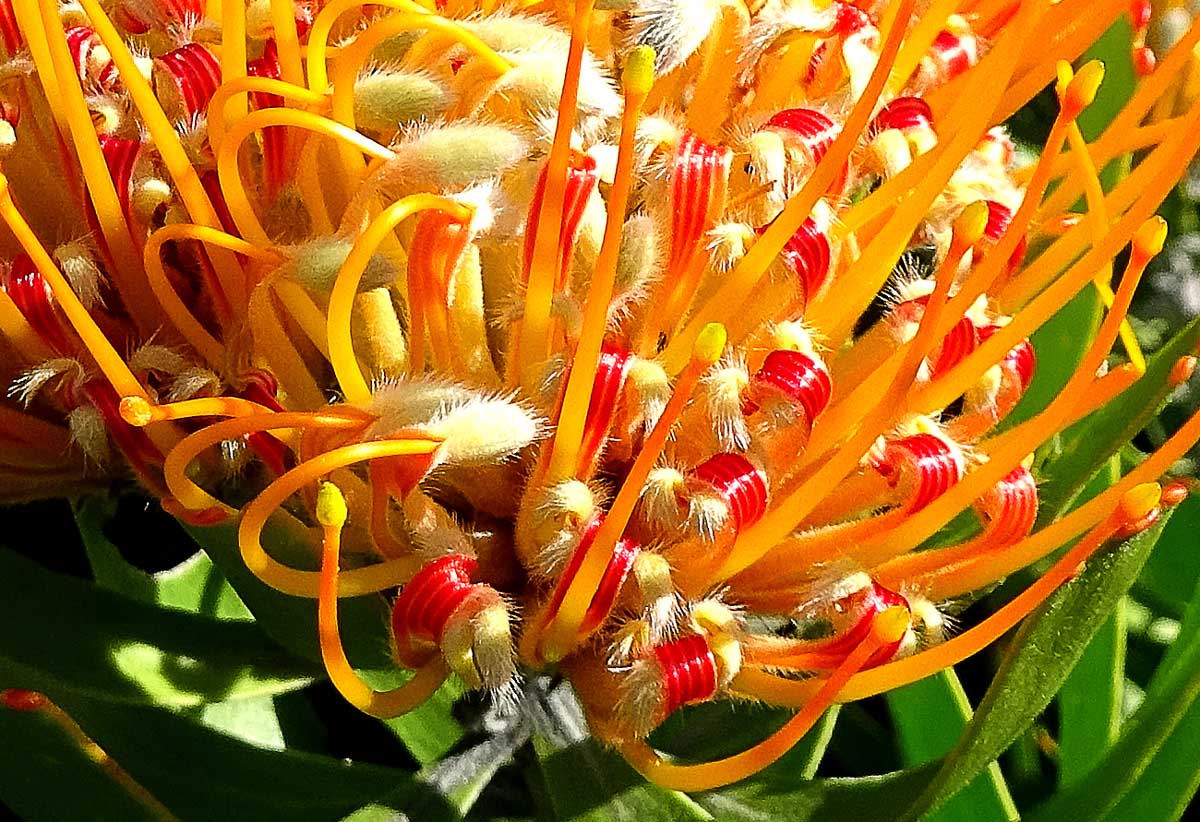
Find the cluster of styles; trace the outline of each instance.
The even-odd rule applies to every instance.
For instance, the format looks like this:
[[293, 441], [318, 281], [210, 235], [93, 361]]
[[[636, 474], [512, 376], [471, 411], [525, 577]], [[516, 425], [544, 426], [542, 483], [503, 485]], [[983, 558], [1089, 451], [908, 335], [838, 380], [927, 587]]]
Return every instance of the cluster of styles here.
[[[1135, 285], [1166, 234], [1154, 212], [1200, 145], [1200, 110], [1185, 85], [1199, 26], [1156, 61], [1144, 45], [1149, 5], [1121, 0], [569, 0], [530, 2], [91, 0], [0, 0], [0, 37], [7, 60], [0, 87], [0, 215], [5, 225], [0, 374], [12, 387], [0, 411], [0, 489], [5, 499], [57, 495], [131, 473], [173, 515], [196, 526], [236, 520], [245, 565], [278, 591], [317, 600], [322, 651], [331, 680], [353, 705], [381, 717], [417, 706], [450, 674], [502, 698], [528, 672], [559, 670], [572, 684], [594, 731], [657, 783], [692, 791], [743, 779], [784, 753], [830, 705], [906, 684], [971, 655], [1020, 620], [1104, 544], [1143, 528], [1187, 492], [1160, 477], [1200, 434], [1198, 419], [1092, 501], [1057, 519], [1042, 515], [1030, 456], [1041, 443], [1130, 388], [1146, 367], [1124, 320]], [[759, 700], [800, 709], [778, 733], [745, 753], [715, 763], [683, 764], [655, 751], [645, 737], [682, 705], [720, 698]], [[1005, 425], [1036, 374], [1030, 334], [1082, 289], [1100, 288], [1109, 311], [1067, 386], [1032, 418]], [[377, 693], [360, 679], [341, 650], [337, 600], [381, 593], [391, 597], [394, 658], [416, 674], [398, 690]], [[1140, 86], [1110, 128], [1089, 146], [1076, 123], [1099, 89], [1103, 67], [1072, 61], [1122, 14], [1134, 18]], [[948, 638], [946, 609], [1070, 543], [1075, 545], [1022, 595], [983, 622]], [[1018, 168], [1002, 121], [1049, 83], [1060, 102], [1043, 154]], [[1107, 194], [1095, 169], [1136, 149], [1140, 160]], [[272, 554], [283, 539], [310, 546], [310, 566]], [[959, 541], [945, 539], [945, 526], [968, 510], [978, 523]]]

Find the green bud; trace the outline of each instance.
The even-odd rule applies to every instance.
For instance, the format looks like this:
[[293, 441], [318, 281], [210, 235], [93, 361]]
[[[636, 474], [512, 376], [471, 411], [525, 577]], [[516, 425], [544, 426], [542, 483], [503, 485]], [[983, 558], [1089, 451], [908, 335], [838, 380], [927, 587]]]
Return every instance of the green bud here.
[[[337, 237], [323, 237], [292, 249], [293, 278], [307, 289], [316, 294], [327, 294], [331, 291], [339, 271], [353, 247], [353, 242]], [[374, 254], [368, 263], [358, 289], [360, 293], [391, 284], [398, 276], [398, 269], [390, 259], [381, 254]]]
[[399, 127], [421, 119], [439, 116], [453, 103], [453, 95], [438, 81], [428, 74], [388, 70], [379, 70], [360, 76], [354, 86], [354, 114], [357, 125], [369, 133], [387, 138], [395, 134]]

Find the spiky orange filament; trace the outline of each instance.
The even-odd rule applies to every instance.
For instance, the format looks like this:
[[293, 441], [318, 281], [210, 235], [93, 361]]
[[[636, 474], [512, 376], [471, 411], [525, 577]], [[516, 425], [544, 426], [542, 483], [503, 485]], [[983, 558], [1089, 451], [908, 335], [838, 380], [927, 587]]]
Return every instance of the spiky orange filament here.
[[[781, 499], [777, 499], [772, 509], [762, 520], [739, 534], [733, 548], [715, 573], [715, 580], [725, 579], [750, 567], [786, 538], [793, 528], [818, 506], [822, 495], [819, 490], [841, 481], [857, 466], [862, 456], [893, 416], [895, 403], [909, 388], [925, 355], [933, 346], [935, 330], [959, 261], [982, 233], [987, 208], [980, 205], [969, 207], [956, 223], [951, 247], [939, 270], [934, 292], [930, 297], [918, 331], [901, 364], [880, 400], [870, 404], [871, 410], [863, 419], [853, 436], [823, 462], [817, 459], [822, 452], [811, 446], [806, 453], [806, 461], [819, 467]], [[680, 583], [683, 590], [694, 592], [710, 585], [714, 579], [691, 578]], [[818, 427], [825, 424], [830, 415], [828, 411], [818, 420]], [[680, 571], [686, 578], [687, 568]]]
[[[329, 85], [326, 61], [330, 35], [334, 24], [344, 12], [362, 5], [361, 0], [333, 0], [323, 6], [315, 18], [309, 33], [307, 45], [306, 63], [309, 89], [319, 93], [324, 93]], [[387, 7], [418, 14], [427, 14], [428, 10], [413, 0], [380, 0], [376, 5]]]
[[273, 243], [264, 230], [247, 196], [238, 165], [238, 153], [241, 145], [254, 131], [274, 126], [292, 126], [329, 136], [377, 159], [388, 160], [394, 157], [393, 152], [367, 137], [336, 122], [312, 113], [286, 108], [268, 108], [255, 111], [236, 121], [230, 128], [217, 153], [217, 171], [228, 209], [240, 233], [250, 242], [266, 248]]
[[[1192, 59], [1193, 48], [1200, 42], [1200, 23], [1194, 22], [1153, 73], [1139, 82], [1129, 100], [1093, 145], [1094, 156], [1098, 164], [1116, 155], [1115, 147], [1122, 143], [1136, 128], [1157, 100], [1161, 99], [1164, 95], [1187, 69]], [[1069, 206], [1080, 193], [1080, 183], [1069, 176], [1047, 201], [1046, 210], [1052, 214]], [[1056, 173], [1064, 172], [1071, 158], [1064, 158], [1056, 165]]]
[[113, 280], [124, 301], [134, 309], [131, 315], [148, 326], [140, 330], [150, 333], [162, 314], [139, 286], [139, 267], [132, 237], [88, 108], [84, 90], [78, 82], [69, 46], [57, 5], [18, 0], [14, 7], [26, 28], [41, 13], [39, 28], [44, 32], [46, 50], [44, 57], [49, 63], [35, 65], [47, 99], [57, 101], [50, 109], [61, 112], [66, 129], [62, 135], [69, 138], [75, 150], [105, 245], [113, 260]]
[[274, 38], [278, 52], [282, 81], [299, 86], [304, 83], [304, 77], [301, 51], [296, 22], [296, 9], [292, 0], [270, 0], [270, 11]]
[[347, 701], [366, 714], [383, 719], [395, 717], [408, 712], [427, 700], [445, 681], [447, 671], [440, 655], [416, 671], [413, 677], [398, 688], [383, 692], [376, 691], [364, 682], [352, 668], [345, 654], [338, 627], [339, 563], [341, 532], [348, 515], [345, 499], [334, 484], [326, 482], [321, 485], [316, 503], [316, 518], [322, 529], [323, 544], [318, 596], [318, 634], [323, 663], [332, 683]]
[[[956, 221], [950, 247], [934, 276], [936, 285], [925, 306], [916, 335], [907, 345], [897, 350], [897, 354], [903, 351], [903, 359], [895, 372], [885, 367], [879, 368], [817, 420], [810, 441], [805, 462], [810, 462], [833, 444], [841, 433], [850, 430], [867, 415], [868, 409], [881, 409], [898, 400], [910, 388], [923, 359], [938, 343], [941, 318], [945, 315], [949, 292], [964, 256], [979, 240], [983, 234], [987, 218], [987, 207], [981, 200], [967, 206]], [[876, 402], [882, 388], [884, 399]]]
[[741, 50], [741, 41], [750, 24], [749, 15], [743, 0], [722, 0], [717, 19], [704, 50], [700, 72], [693, 91], [694, 104], [690, 108], [688, 122], [689, 129], [708, 141], [717, 139], [720, 129], [727, 120], [734, 103], [734, 86], [737, 75], [737, 63]]
[[1116, 337], [1144, 268], [1161, 244], [1165, 226], [1157, 217], [1143, 226], [1115, 300], [1113, 310], [1109, 313], [1077, 369], [1063, 390], [1047, 408], [1021, 426], [1021, 433], [1006, 437], [1003, 447], [991, 450], [989, 462], [979, 466], [948, 492], [884, 539], [867, 540], [853, 551], [853, 555], [868, 568], [914, 547], [952, 518], [951, 506], [955, 512], [1000, 480], [1040, 443], [1062, 428], [1079, 402], [1079, 394], [1107, 355]]
[[469, 223], [473, 212], [469, 207], [449, 198], [431, 194], [419, 194], [406, 197], [383, 210], [357, 239], [338, 273], [329, 298], [327, 331], [331, 365], [348, 402], [355, 404], [365, 404], [370, 401], [371, 391], [360, 369], [354, 353], [351, 332], [351, 314], [355, 295], [367, 264], [382, 242], [407, 218], [422, 211], [439, 210], [462, 224]]
[[608, 324], [608, 310], [613, 294], [626, 208], [632, 185], [636, 129], [641, 109], [653, 80], [654, 50], [648, 47], [640, 47], [633, 50], [627, 59], [623, 79], [625, 104], [622, 117], [616, 169], [607, 199], [605, 232], [584, 303], [584, 315], [551, 448], [547, 479], [551, 483], [564, 479], [576, 470], [579, 452], [583, 439], [594, 378]]
[[[858, 700], [906, 685], [963, 661], [989, 645], [1025, 618], [1059, 587], [1073, 578], [1083, 563], [1126, 524], [1139, 519], [1158, 502], [1159, 492], [1158, 484], [1150, 483], [1124, 488], [1115, 508], [1041, 577], [1015, 598], [982, 622], [952, 639], [911, 656], [859, 673], [848, 682], [840, 697], [842, 701]], [[804, 705], [815, 687], [810, 683], [785, 680], [759, 670], [745, 669], [732, 682], [731, 691], [783, 705]], [[1112, 498], [1104, 500], [1111, 508]]]
[[[174, 127], [160, 105], [150, 85], [137, 68], [133, 55], [97, 0], [79, 0], [81, 5], [111, 57], [129, 97], [137, 111], [193, 222], [214, 229], [221, 229], [219, 218]], [[212, 253], [212, 261], [223, 288], [233, 306], [244, 305], [248, 290], [244, 275], [234, 255], [221, 248]], [[224, 73], [223, 59], [223, 78], [230, 79], [237, 77], [237, 72]], [[241, 41], [244, 50], [244, 36]]]
[[724, 327], [711, 323], [697, 339], [690, 363], [678, 377], [670, 399], [622, 482], [621, 487], [595, 537], [586, 547], [586, 552], [557, 612], [551, 616], [539, 644], [542, 658], [554, 661], [562, 658], [578, 642], [578, 635], [592, 597], [611, 559], [613, 551], [625, 528], [641, 495], [647, 477], [659, 458], [675, 424], [702, 374], [723, 355], [726, 342]]
[[554, 286], [558, 271], [560, 228], [564, 209], [571, 137], [575, 122], [581, 71], [595, 0], [576, 0], [571, 25], [571, 37], [554, 136], [547, 162], [545, 194], [539, 215], [523, 309], [518, 350], [521, 362], [510, 370], [524, 386], [532, 386], [538, 379], [536, 368], [548, 358], [551, 333], [550, 313]]
[[[1083, 182], [1088, 211], [1088, 222], [1091, 228], [1092, 244], [1098, 243], [1107, 231], [1109, 220], [1105, 202], [1105, 193], [1096, 168], [1088, 152], [1088, 146], [1077, 123], [1072, 122], [1067, 131], [1067, 137], [1071, 150], [1070, 157], [1076, 164], [1077, 174]], [[1140, 371], [1145, 371], [1145, 361], [1131, 326], [1124, 321], [1119, 332], [1130, 362]], [[1111, 310], [1114, 298], [1109, 282], [1112, 275], [1112, 267], [1110, 262], [1101, 268], [1093, 283], [1106, 304]], [[1059, 68], [1059, 85], [1064, 95], [1072, 77], [1072, 72], [1068, 64], [1062, 63]]]
[[661, 358], [668, 371], [677, 372], [686, 365], [689, 348], [703, 326], [735, 312], [783, 248], [809, 216], [817, 201], [843, 171], [843, 166], [857, 143], [859, 134], [868, 123], [902, 41], [907, 22], [914, 6], [914, 0], [901, 0], [887, 8], [887, 17], [882, 25], [888, 32], [882, 44], [878, 62], [863, 93], [848, 115], [839, 134], [800, 191], [790, 199], [784, 209], [767, 228], [712, 296], [695, 310], [683, 330], [670, 341]]
[[[243, 561], [260, 580], [283, 593], [310, 598], [317, 597], [318, 574], [285, 566], [266, 553], [261, 544], [261, 534], [268, 518], [291, 495], [337, 469], [372, 459], [401, 457], [430, 462], [442, 441], [422, 435], [404, 439], [380, 440], [340, 447], [304, 462], [279, 477], [243, 509], [238, 535]], [[420, 559], [413, 557], [404, 557], [348, 571], [341, 575], [338, 596], [356, 596], [388, 589], [404, 582], [420, 567]]]
[[[171, 285], [162, 262], [161, 254], [163, 245], [169, 242], [184, 240], [194, 240], [218, 246], [255, 259], [278, 263], [281, 259], [276, 253], [263, 250], [241, 239], [215, 229], [189, 224], [172, 224], [155, 231], [147, 240], [142, 255], [148, 282], [152, 291], [167, 315], [184, 338], [211, 366], [219, 371], [225, 368], [225, 347], [197, 320]], [[224, 293], [213, 294], [213, 299], [219, 303], [228, 306]], [[230, 310], [226, 307], [225, 314]]]
[[231, 99], [252, 93], [270, 94], [304, 104], [311, 109], [321, 110], [328, 106], [329, 100], [326, 95], [312, 91], [303, 85], [297, 85], [291, 82], [266, 77], [245, 76], [230, 80], [224, 80], [210, 99], [207, 111], [207, 121], [209, 144], [216, 152], [224, 141], [227, 131], [227, 121], [229, 117], [225, 107]]
[[254, 288], [250, 295], [247, 320], [256, 350], [262, 352], [263, 361], [298, 408], [318, 408], [325, 404], [326, 398], [309, 369], [309, 365], [299, 353], [275, 310], [270, 288], [273, 279], [269, 277]]
[[[187, 436], [167, 453], [163, 468], [164, 478], [172, 495], [185, 510], [195, 511], [216, 510], [231, 516], [237, 511], [225, 505], [198, 486], [188, 476], [189, 468], [193, 460], [205, 450], [227, 439], [233, 439], [255, 433], [293, 428], [305, 430], [316, 428], [354, 430], [360, 430], [366, 425], [361, 415], [333, 413], [286, 412], [242, 416], [212, 424]], [[139, 413], [144, 409], [130, 404], [126, 406], [132, 412], [128, 419], [133, 425], [153, 412]], [[128, 396], [121, 402], [130, 403]]]
[[132, 426], [143, 427], [154, 422], [212, 416], [231, 417], [240, 417], [275, 413], [272, 409], [253, 401], [241, 398], [220, 396], [199, 398], [163, 404], [152, 404], [140, 397], [122, 397], [119, 409], [122, 418]]
[[[827, 708], [836, 701], [850, 680], [879, 649], [899, 640], [908, 628], [910, 617], [908, 609], [897, 606], [886, 610], [874, 618], [868, 635], [827, 678], [819, 680], [819, 686], [799, 711], [781, 728], [765, 740], [749, 750], [724, 759], [699, 765], [682, 765], [672, 762], [644, 743], [628, 742], [619, 746], [622, 753], [639, 772], [658, 785], [671, 789], [693, 792], [716, 788], [744, 779], [776, 761], [790, 750], [814, 725]], [[743, 673], [734, 679], [735, 684], [747, 674]]]

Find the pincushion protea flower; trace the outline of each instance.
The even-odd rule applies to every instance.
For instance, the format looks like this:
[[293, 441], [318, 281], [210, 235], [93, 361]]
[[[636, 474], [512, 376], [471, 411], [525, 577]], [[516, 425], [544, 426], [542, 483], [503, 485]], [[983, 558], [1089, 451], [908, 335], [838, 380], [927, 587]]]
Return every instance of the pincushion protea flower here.
[[[697, 791], [743, 779], [783, 755], [831, 704], [893, 689], [965, 659], [1016, 623], [1108, 541], [1142, 529], [1185, 492], [1157, 482], [1200, 434], [1200, 417], [1095, 498], [1055, 521], [1040, 522], [1034, 449], [1130, 388], [1145, 365], [1123, 321], [1139, 276], [1164, 243], [1165, 225], [1152, 214], [1200, 146], [1199, 110], [1185, 83], [1198, 26], [1157, 63], [1139, 50], [1143, 81], [1115, 122], [1089, 146], [1076, 121], [1097, 94], [1103, 67], [1067, 65], [1129, 5], [1125, 2], [767, 2], [466, 3], [129, 2], [0, 0], [0, 33], [10, 62], [2, 100], [0, 214], [11, 233], [0, 311], [13, 402], [0, 409], [3, 489], [9, 499], [59, 492], [65, 483], [131, 471], [172, 515], [202, 526], [237, 517], [244, 564], [279, 592], [318, 600], [321, 649], [330, 678], [349, 702], [376, 717], [396, 716], [420, 703], [450, 674], [503, 699], [525, 672], [558, 669], [573, 683], [593, 730], [655, 783]], [[800, 709], [777, 733], [744, 753], [708, 764], [674, 762], [645, 742], [652, 729], [685, 704], [750, 698]], [[1106, 296], [1107, 316], [1065, 389], [1032, 419], [1006, 426], [1037, 368], [1029, 335], [1078, 292], [1095, 286]], [[341, 650], [337, 599], [389, 592], [396, 663], [417, 673], [400, 689], [378, 693], [361, 680]], [[1075, 542], [1042, 577], [992, 617], [948, 638], [943, 608]], [[1001, 122], [1048, 82], [1061, 105], [1041, 157], [1019, 169]], [[309, 528], [320, 571], [283, 565], [262, 541], [271, 517]], [[963, 542], [918, 550], [968, 508], [980, 527]], [[1128, 177], [1106, 194], [1095, 169], [1132, 150], [1144, 150]], [[1119, 336], [1127, 362], [1105, 369]], [[1113, 259], [1130, 249], [1112, 293]]]

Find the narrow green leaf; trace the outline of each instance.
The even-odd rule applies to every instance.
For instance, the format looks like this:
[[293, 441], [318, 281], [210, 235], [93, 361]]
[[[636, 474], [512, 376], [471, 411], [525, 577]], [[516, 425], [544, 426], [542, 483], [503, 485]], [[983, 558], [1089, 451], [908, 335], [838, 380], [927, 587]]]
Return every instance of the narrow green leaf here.
[[275, 819], [324, 821], [339, 818], [371, 800], [405, 786], [421, 791], [410, 772], [299, 753], [266, 750], [219, 733], [188, 718], [159, 709], [118, 704], [71, 695], [55, 698], [93, 740], [166, 806], [188, 819], [254, 820]]
[[[966, 694], [954, 670], [946, 670], [888, 694], [887, 700], [896, 728], [903, 763], [908, 767], [927, 764], [940, 758], [952, 749], [972, 715]], [[930, 822], [956, 822], [960, 821], [1016, 819], [1018, 814], [997, 763], [992, 762], [987, 769], [944, 805], [927, 817]]]
[[1089, 480], [1121, 447], [1135, 436], [1156, 415], [1172, 389], [1168, 381], [1169, 372], [1179, 357], [1191, 354], [1200, 339], [1200, 317], [1181, 331], [1149, 360], [1146, 374], [1133, 386], [1120, 395], [1101, 410], [1076, 424], [1060, 435], [1060, 452], [1043, 466], [1039, 494], [1041, 509], [1049, 516], [1056, 516], [1068, 508]]
[[182, 707], [249, 696], [277, 693], [303, 686], [311, 679], [314, 667], [285, 653], [252, 624], [218, 621], [174, 610], [143, 604], [78, 579], [52, 573], [10, 551], [0, 550], [0, 622], [6, 627], [0, 634], [0, 666], [13, 686], [56, 692], [65, 690], [126, 702], [151, 702], [167, 706]]
[[1176, 819], [1200, 782], [1200, 764], [1195, 756], [1200, 742], [1200, 620], [1200, 594], [1190, 612], [1190, 624], [1155, 677], [1141, 706], [1127, 724], [1124, 734], [1086, 777], [1057, 794], [1029, 817], [1036, 822], [1076, 818], [1149, 819]]
[[939, 806], [972, 781], [1015, 740], [1052, 699], [1096, 632], [1134, 581], [1170, 515], [1167, 511], [1157, 525], [1118, 546], [1095, 555], [1075, 578], [1055, 592], [1019, 629], [992, 683], [963, 734], [922, 796], [905, 812], [904, 819], [918, 819]]
[[1077, 782], [1093, 768], [1119, 734], [1124, 693], [1126, 633], [1125, 624], [1125, 607], [1120, 603], [1103, 624], [1064, 683], [1058, 697], [1059, 719], [1058, 756], [1060, 784], [1065, 786]]

